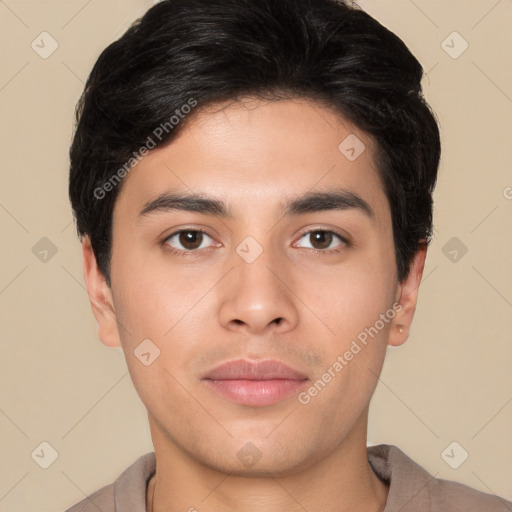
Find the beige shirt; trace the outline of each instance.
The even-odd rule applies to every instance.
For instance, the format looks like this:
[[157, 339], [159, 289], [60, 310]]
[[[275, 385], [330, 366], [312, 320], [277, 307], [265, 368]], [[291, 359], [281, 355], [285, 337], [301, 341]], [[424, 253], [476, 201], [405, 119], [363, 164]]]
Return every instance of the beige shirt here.
[[[452, 481], [435, 478], [398, 448], [392, 445], [380, 444], [380, 445], [368, 447], [368, 460], [375, 474], [390, 485], [389, 492], [384, 512], [512, 512], [512, 502], [492, 494], [483, 493], [465, 485]], [[156, 468], [156, 460], [154, 451], [141, 456], [120, 475], [115, 482], [100, 489], [70, 508], [65, 512], [139, 512], [146, 512], [146, 492], [148, 483]]]

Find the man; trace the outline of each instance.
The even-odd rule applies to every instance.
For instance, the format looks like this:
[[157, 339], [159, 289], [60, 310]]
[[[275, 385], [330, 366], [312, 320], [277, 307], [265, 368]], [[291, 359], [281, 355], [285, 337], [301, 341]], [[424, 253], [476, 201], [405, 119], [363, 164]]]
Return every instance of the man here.
[[395, 446], [366, 447], [369, 404], [382, 368], [387, 346], [405, 343], [412, 322], [432, 227], [432, 197], [440, 156], [439, 127], [421, 91], [422, 68], [401, 40], [357, 7], [334, 0], [167, 0], [156, 5], [101, 54], [89, 77], [77, 111], [78, 125], [71, 149], [70, 196], [83, 249], [84, 276], [102, 343], [123, 348], [132, 381], [147, 410], [154, 451], [139, 458], [112, 484], [106, 486], [68, 510], [74, 512], [279, 511], [366, 512], [503, 511], [512, 510], [510, 502], [454, 482], [434, 478]]

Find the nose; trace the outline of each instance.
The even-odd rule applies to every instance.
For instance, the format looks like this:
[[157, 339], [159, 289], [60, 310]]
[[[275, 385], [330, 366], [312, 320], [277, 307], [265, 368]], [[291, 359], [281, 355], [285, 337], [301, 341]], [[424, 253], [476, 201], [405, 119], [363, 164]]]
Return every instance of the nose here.
[[263, 334], [270, 330], [274, 333], [285, 332], [292, 329], [297, 325], [299, 318], [297, 306], [298, 299], [293, 292], [293, 282], [290, 271], [286, 269], [286, 262], [285, 258], [278, 259], [270, 250], [265, 249], [259, 257], [251, 263], [246, 262], [236, 254], [234, 255], [235, 267], [222, 282], [221, 301], [219, 314], [221, 324], [226, 328], [235, 332], [243, 332], [253, 334]]

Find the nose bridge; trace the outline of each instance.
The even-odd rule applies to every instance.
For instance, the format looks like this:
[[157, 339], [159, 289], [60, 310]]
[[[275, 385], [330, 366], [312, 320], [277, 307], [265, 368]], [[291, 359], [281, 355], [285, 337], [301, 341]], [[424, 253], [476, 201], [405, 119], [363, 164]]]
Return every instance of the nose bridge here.
[[283, 285], [275, 274], [285, 275], [285, 269], [280, 267], [280, 261], [282, 261], [282, 257], [272, 245], [270, 235], [261, 244], [253, 237], [247, 237], [237, 248], [236, 252], [238, 261], [236, 267], [236, 271], [237, 287], [240, 293], [248, 293], [255, 301], [264, 299], [271, 302], [276, 299], [276, 296], [281, 294]]
[[265, 329], [268, 325], [273, 323], [278, 324], [280, 329], [288, 328], [297, 322], [297, 313], [292, 294], [285, 284], [287, 273], [284, 267], [284, 257], [271, 242], [271, 237], [267, 236], [261, 243], [254, 237], [247, 237], [237, 247], [233, 258], [234, 268], [227, 282], [228, 289], [225, 293], [220, 312], [222, 323], [226, 326], [237, 326], [244, 325], [248, 329], [254, 332]]
[[254, 295], [269, 290], [265, 290], [267, 287], [276, 288], [275, 292], [279, 292], [278, 288], [282, 286], [273, 274], [278, 273], [284, 274], [285, 269], [280, 267], [279, 261], [282, 259], [271, 246], [270, 242], [259, 248], [254, 246], [254, 242], [246, 241], [241, 244], [237, 249], [237, 255], [240, 260], [237, 266], [237, 270], [240, 287], [247, 285], [254, 288]]

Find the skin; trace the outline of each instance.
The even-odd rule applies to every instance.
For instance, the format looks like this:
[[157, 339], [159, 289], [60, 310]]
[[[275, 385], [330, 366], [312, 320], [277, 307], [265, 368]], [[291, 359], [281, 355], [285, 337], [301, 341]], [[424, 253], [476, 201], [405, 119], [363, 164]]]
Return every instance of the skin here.
[[[113, 213], [112, 288], [108, 287], [98, 267], [87, 236], [83, 240], [83, 271], [101, 342], [110, 347], [122, 346], [135, 388], [147, 409], [158, 469], [148, 488], [147, 507], [154, 511], [304, 511], [383, 511], [389, 488], [375, 476], [367, 460], [366, 440], [369, 404], [382, 368], [387, 346], [405, 343], [413, 317], [427, 249], [417, 252], [408, 277], [400, 284], [397, 279], [390, 209], [374, 161], [374, 140], [335, 113], [308, 99], [269, 101], [248, 99], [195, 113], [176, 140], [149, 153], [126, 177]], [[210, 390], [200, 376], [222, 362], [238, 358], [277, 359], [306, 374], [313, 384], [350, 346], [353, 339], [395, 304], [402, 309], [306, 406], [293, 395], [271, 406], [255, 407], [234, 404]], [[283, 217], [280, 202], [307, 192], [346, 189], [358, 195], [370, 205], [375, 215], [373, 221], [359, 209], [333, 210]], [[168, 190], [185, 193], [200, 193], [224, 200], [234, 215], [228, 220], [201, 213], [171, 210], [138, 217], [146, 202]], [[143, 339], [149, 339], [162, 351], [150, 366], [144, 366], [133, 352]], [[355, 134], [367, 148], [354, 162], [337, 149], [349, 134]], [[235, 250], [250, 235], [264, 250], [250, 265]], [[246, 467], [236, 455], [250, 441], [262, 456], [256, 464]], [[205, 230], [206, 234], [195, 246], [176, 236], [161, 242], [181, 229]], [[322, 245], [310, 232], [339, 230], [351, 242], [347, 245], [334, 235]], [[196, 247], [195, 256], [174, 254], [167, 249], [188, 251]]]

